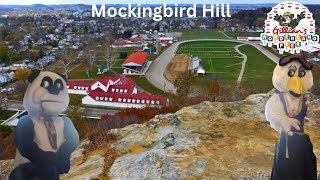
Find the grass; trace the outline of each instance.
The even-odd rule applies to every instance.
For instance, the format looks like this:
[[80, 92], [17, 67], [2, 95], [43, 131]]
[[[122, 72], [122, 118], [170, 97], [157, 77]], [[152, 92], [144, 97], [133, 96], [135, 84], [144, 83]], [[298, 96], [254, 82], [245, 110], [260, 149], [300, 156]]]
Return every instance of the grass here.
[[[231, 37], [235, 39], [237, 39], [238, 36], [243, 36], [256, 37], [260, 37], [261, 32], [226, 32], [224, 33]], [[274, 46], [275, 50], [272, 48], [267, 46], [263, 46], [264, 48], [273, 54], [280, 58], [284, 56], [290, 55], [290, 53], [284, 52], [284, 54], [279, 54], [276, 46]]]
[[177, 30], [174, 32], [182, 32], [182, 36], [178, 39], [181, 40], [198, 39], [208, 39], [206, 38], [215, 39], [228, 39], [225, 35], [220, 32], [216, 30]]
[[117, 74], [121, 74], [122, 72], [122, 63], [126, 60], [122, 59], [120, 59], [116, 60], [116, 61], [112, 68], [112, 71], [116, 72]]
[[152, 85], [145, 77], [135, 76], [126, 76], [129, 78], [133, 79], [136, 83], [139, 86], [144, 90], [155, 95], [160, 95], [169, 97], [173, 95], [172, 94], [166, 93], [163, 91]]
[[128, 56], [136, 50], [142, 50], [142, 47], [126, 47], [124, 48], [118, 48], [117, 47], [116, 52], [120, 53], [121, 52], [127, 52]]
[[[237, 79], [241, 69], [241, 65], [242, 59], [240, 54], [235, 51], [234, 47], [240, 43], [233, 42], [213, 41], [200, 41], [196, 42], [191, 42], [182, 44], [177, 51], [177, 54], [181, 53], [185, 53], [190, 54], [194, 56], [199, 56], [202, 60], [202, 64], [207, 73], [208, 72], [207, 76], [214, 74], [220, 78], [223, 82], [228, 84], [235, 83]], [[266, 56], [254, 47], [250, 45], [242, 45], [239, 49], [242, 53], [246, 55], [247, 57], [246, 69], [245, 69], [241, 84], [243, 86], [253, 88], [258, 92], [265, 92], [269, 91], [272, 87], [272, 73], [276, 63], [273, 62]], [[197, 82], [201, 84], [205, 79], [205, 77], [197, 77]]]
[[17, 111], [3, 110], [4, 111], [0, 111], [0, 120], [5, 120], [9, 118], [15, 114], [16, 114]]
[[69, 102], [69, 106], [82, 106], [82, 98], [86, 96], [83, 95], [71, 94], [69, 94], [70, 101]]
[[58, 67], [53, 71], [57, 73], [63, 73], [61, 74], [65, 73], [65, 69], [62, 67], [60, 66]]
[[[193, 57], [197, 56], [202, 59], [202, 64], [207, 73], [211, 74], [215, 74], [221, 77], [225, 83], [235, 83], [240, 72], [241, 67], [242, 57], [235, 49], [235, 46], [241, 44], [236, 42], [212, 41], [199, 41], [197, 42], [190, 42], [182, 44], [177, 51], [177, 54], [189, 54], [193, 56]], [[197, 79], [201, 82], [205, 78], [198, 77]]]
[[258, 90], [260, 92], [266, 92], [272, 89], [272, 74], [276, 64], [254, 47], [250, 45], [244, 45], [239, 48], [241, 52], [247, 56], [246, 69], [245, 69], [242, 81], [242, 85], [254, 88]]
[[[70, 79], [88, 79], [97, 78], [105, 76], [114, 76], [114, 74], [113, 72], [109, 72], [102, 74], [97, 74], [98, 70], [97, 66], [96, 68], [95, 66], [92, 71], [91, 76], [88, 77], [86, 73], [86, 69], [85, 65], [82, 65], [78, 67], [73, 70], [74, 71], [69, 72], [68, 77]], [[99, 64], [103, 65], [102, 63]]]
[[261, 32], [225, 32], [225, 34], [226, 34], [230, 37], [235, 38], [233, 39], [237, 39], [238, 36], [243, 36], [256, 37], [260, 37]]

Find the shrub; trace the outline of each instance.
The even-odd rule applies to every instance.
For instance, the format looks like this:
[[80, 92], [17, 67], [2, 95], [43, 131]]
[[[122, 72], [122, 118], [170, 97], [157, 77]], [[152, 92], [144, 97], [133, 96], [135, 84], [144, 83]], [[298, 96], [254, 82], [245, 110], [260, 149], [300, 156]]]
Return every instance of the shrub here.
[[122, 59], [123, 59], [127, 58], [128, 54], [127, 52], [120, 52], [119, 54], [119, 58]]
[[[8, 133], [10, 132], [3, 133], [5, 132], [0, 131], [0, 148], [1, 146], [0, 155], [0, 160], [13, 159], [15, 155], [16, 149], [16, 147], [14, 142], [15, 136], [15, 134], [12, 129], [12, 132]], [[5, 129], [7, 129], [6, 127]]]
[[11, 133], [13, 130], [10, 126], [4, 125], [0, 125], [0, 131], [4, 133]]

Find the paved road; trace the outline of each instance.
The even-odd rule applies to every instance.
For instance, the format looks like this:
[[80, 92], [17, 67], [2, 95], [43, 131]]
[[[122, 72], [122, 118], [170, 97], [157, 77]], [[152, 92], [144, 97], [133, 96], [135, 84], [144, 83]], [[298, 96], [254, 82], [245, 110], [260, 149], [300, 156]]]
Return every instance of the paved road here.
[[154, 60], [146, 74], [146, 77], [150, 83], [152, 83], [154, 86], [167, 92], [175, 94], [176, 93], [176, 89], [173, 84], [164, 77], [164, 73], [167, 66], [171, 60], [175, 55], [177, 49], [182, 43], [198, 41], [222, 41], [237, 42], [245, 44], [249, 44], [255, 47], [264, 54], [272, 60], [273, 62], [278, 63], [279, 58], [267, 50], [256, 42], [238, 41], [240, 40], [230, 39], [192, 39], [194, 40], [189, 40], [181, 41], [174, 43], [169, 47], [160, 55]]
[[[85, 107], [87, 108], [82, 107], [78, 109], [80, 110], [78, 111], [86, 111], [86, 116], [93, 117], [101, 118], [101, 115], [107, 114], [112, 115], [120, 111], [118, 110], [114, 110], [102, 109], [91, 107]], [[22, 102], [18, 101], [9, 101], [8, 104], [8, 109], [13, 110], [18, 110], [22, 111], [25, 110], [22, 104]]]

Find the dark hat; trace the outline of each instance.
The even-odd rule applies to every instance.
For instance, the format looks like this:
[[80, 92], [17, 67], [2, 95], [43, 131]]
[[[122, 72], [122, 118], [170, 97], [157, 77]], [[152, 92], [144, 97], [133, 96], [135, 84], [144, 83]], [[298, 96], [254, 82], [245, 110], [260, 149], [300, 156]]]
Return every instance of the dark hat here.
[[313, 65], [309, 62], [305, 60], [302, 56], [296, 55], [291, 55], [283, 57], [279, 60], [279, 65], [282, 66], [284, 66], [293, 61], [297, 61], [301, 63], [303, 67], [307, 70], [311, 70], [313, 67]]

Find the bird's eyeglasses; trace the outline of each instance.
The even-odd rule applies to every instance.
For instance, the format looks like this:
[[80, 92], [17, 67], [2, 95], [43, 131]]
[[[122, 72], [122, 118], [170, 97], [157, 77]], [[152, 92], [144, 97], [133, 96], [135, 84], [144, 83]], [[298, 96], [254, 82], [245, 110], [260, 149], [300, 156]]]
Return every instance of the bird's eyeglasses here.
[[[297, 67], [295, 65], [291, 65], [290, 67], [289, 65], [288, 71], [288, 75], [289, 77], [293, 77], [296, 71], [297, 71]], [[300, 78], [304, 77], [306, 73], [306, 69], [302, 66], [301, 66], [298, 71], [298, 75]]]

